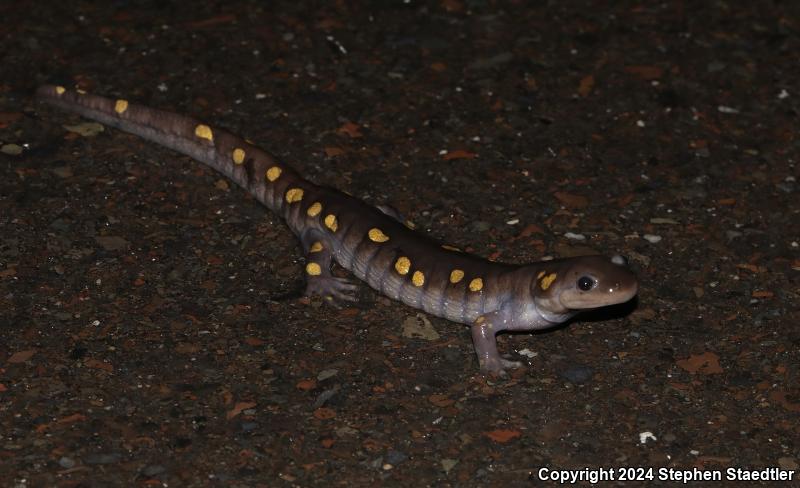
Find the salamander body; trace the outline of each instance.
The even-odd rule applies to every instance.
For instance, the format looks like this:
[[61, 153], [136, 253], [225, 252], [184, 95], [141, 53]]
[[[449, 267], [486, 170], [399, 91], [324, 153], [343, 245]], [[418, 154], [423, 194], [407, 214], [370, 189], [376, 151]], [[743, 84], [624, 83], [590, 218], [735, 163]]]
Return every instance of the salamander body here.
[[491, 262], [442, 245], [404, 225], [398, 215], [389, 209], [381, 210], [336, 190], [319, 186], [303, 178], [293, 169], [242, 138], [189, 117], [132, 104], [122, 99], [115, 100], [46, 84], [38, 89], [37, 96], [48, 103], [155, 142], [203, 162], [229, 178], [282, 218], [300, 241], [306, 257], [307, 292], [339, 300], [355, 300], [356, 285], [330, 273], [333, 261], [384, 295], [431, 314], [471, 326], [472, 336], [481, 371], [495, 373], [520, 364], [503, 359], [497, 352], [495, 335], [502, 331], [525, 331], [546, 328], [566, 321], [579, 312], [625, 302], [636, 295], [639, 283], [623, 257], [588, 256], [516, 265]]

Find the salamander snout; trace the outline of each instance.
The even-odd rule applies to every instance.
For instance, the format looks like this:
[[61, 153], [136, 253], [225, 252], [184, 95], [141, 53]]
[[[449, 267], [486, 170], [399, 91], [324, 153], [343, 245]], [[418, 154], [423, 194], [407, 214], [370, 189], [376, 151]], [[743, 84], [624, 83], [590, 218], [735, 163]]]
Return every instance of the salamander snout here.
[[559, 282], [558, 299], [562, 306], [571, 310], [581, 310], [597, 308], [626, 302], [634, 297], [638, 291], [638, 280], [628, 267], [626, 259], [620, 255], [615, 255], [610, 258], [599, 256], [589, 256], [574, 258], [569, 261], [566, 273]]

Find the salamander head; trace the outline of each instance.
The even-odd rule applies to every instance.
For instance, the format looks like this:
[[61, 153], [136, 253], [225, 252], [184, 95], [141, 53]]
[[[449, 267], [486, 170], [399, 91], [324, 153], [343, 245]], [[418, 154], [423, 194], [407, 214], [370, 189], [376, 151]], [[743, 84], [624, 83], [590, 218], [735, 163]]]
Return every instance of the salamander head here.
[[634, 297], [638, 291], [638, 279], [628, 268], [626, 259], [618, 254], [610, 258], [602, 256], [585, 256], [552, 261], [552, 270], [546, 265], [538, 273], [532, 291], [538, 306], [548, 313], [561, 314], [598, 308], [626, 302]]

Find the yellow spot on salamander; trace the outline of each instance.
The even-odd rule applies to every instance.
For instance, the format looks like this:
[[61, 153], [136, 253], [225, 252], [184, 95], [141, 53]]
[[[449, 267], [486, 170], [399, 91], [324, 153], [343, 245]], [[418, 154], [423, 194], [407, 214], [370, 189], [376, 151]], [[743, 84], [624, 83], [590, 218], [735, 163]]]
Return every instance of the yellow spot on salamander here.
[[85, 95], [87, 92], [86, 91], [81, 89], [77, 89], [76, 91], [78, 94]]
[[246, 154], [244, 150], [240, 148], [235, 148], [232, 153], [232, 158], [235, 164], [240, 165], [244, 162]]
[[551, 273], [541, 279], [540, 286], [542, 290], [547, 290], [555, 280], [557, 276], [557, 274], [555, 273]]
[[474, 292], [480, 291], [483, 287], [483, 282], [481, 278], [474, 278], [469, 284], [469, 289]]
[[325, 217], [324, 222], [327, 228], [328, 228], [335, 233], [338, 228], [338, 220], [336, 216], [332, 214], [330, 214]]
[[62, 95], [67, 90], [62, 86], [57, 86], [56, 85], [55, 90], [58, 95]]
[[278, 179], [282, 172], [281, 168], [277, 167], [278, 166], [273, 166], [266, 171], [265, 175], [268, 181], [273, 182]]
[[401, 275], [405, 275], [409, 272], [411, 264], [409, 258], [405, 257], [401, 257], [396, 260], [395, 266], [394, 266], [397, 272]]
[[413, 275], [412, 276], [412, 282], [415, 286], [419, 287], [423, 286], [425, 281], [425, 277], [423, 273], [420, 271], [415, 271]]
[[127, 109], [129, 104], [127, 100], [121, 99], [117, 99], [119, 100], [116, 100], [114, 109], [116, 113], [120, 114], [124, 113]]
[[319, 264], [314, 262], [311, 262], [307, 264], [305, 269], [307, 274], [313, 276], [317, 276], [321, 274], [321, 268]]
[[285, 195], [285, 198], [288, 203], [295, 203], [301, 201], [304, 193], [302, 189], [298, 188], [292, 188], [288, 190]]
[[460, 252], [462, 251], [458, 248], [453, 246], [447, 245], [442, 245], [441, 247], [446, 250]]
[[537, 276], [537, 279], [541, 279], [542, 277], [543, 276], [544, 276], [546, 272], [544, 271], [540, 271]]
[[307, 215], [311, 217], [315, 217], [320, 214], [321, 210], [322, 210], [322, 206], [320, 202], [314, 202], [307, 210]]
[[208, 125], [202, 124], [198, 124], [195, 129], [195, 135], [200, 138], [206, 139], [209, 141], [213, 141], [213, 134], [211, 129]]
[[475, 324], [479, 325], [485, 322], [485, 318], [484, 316], [480, 316], [475, 320]]
[[464, 272], [459, 269], [455, 269], [451, 271], [449, 279], [451, 283], [455, 284], [461, 281], [464, 277]]
[[388, 241], [389, 237], [383, 233], [380, 229], [376, 228], [369, 229], [368, 235], [369, 239], [375, 242], [379, 242], [380, 243]]
[[313, 253], [318, 252], [323, 250], [323, 246], [321, 242], [319, 241], [315, 241], [311, 246], [309, 250], [309, 253]]
[[408, 228], [412, 230], [414, 230], [416, 229], [416, 225], [410, 220], [405, 220], [404, 223], [404, 225]]

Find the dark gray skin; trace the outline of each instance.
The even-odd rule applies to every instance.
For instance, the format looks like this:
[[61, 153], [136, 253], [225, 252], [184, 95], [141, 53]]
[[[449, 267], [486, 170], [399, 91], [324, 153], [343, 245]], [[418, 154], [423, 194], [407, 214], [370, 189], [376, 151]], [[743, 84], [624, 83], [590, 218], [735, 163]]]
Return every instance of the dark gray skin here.
[[408, 228], [392, 209], [378, 209], [336, 190], [319, 186], [303, 178], [290, 167], [237, 136], [185, 116], [48, 85], [40, 87], [37, 94], [44, 101], [173, 149], [208, 165], [228, 177], [285, 220], [290, 229], [299, 237], [306, 257], [307, 293], [345, 301], [355, 300], [356, 284], [330, 274], [333, 260], [384, 295], [431, 314], [471, 326], [474, 346], [482, 372], [498, 374], [521, 363], [504, 360], [498, 353], [495, 335], [502, 331], [527, 331], [546, 328], [562, 323], [580, 312], [625, 302], [635, 297], [639, 283], [622, 257], [588, 256], [518, 265], [495, 263], [442, 246], [429, 238]]

